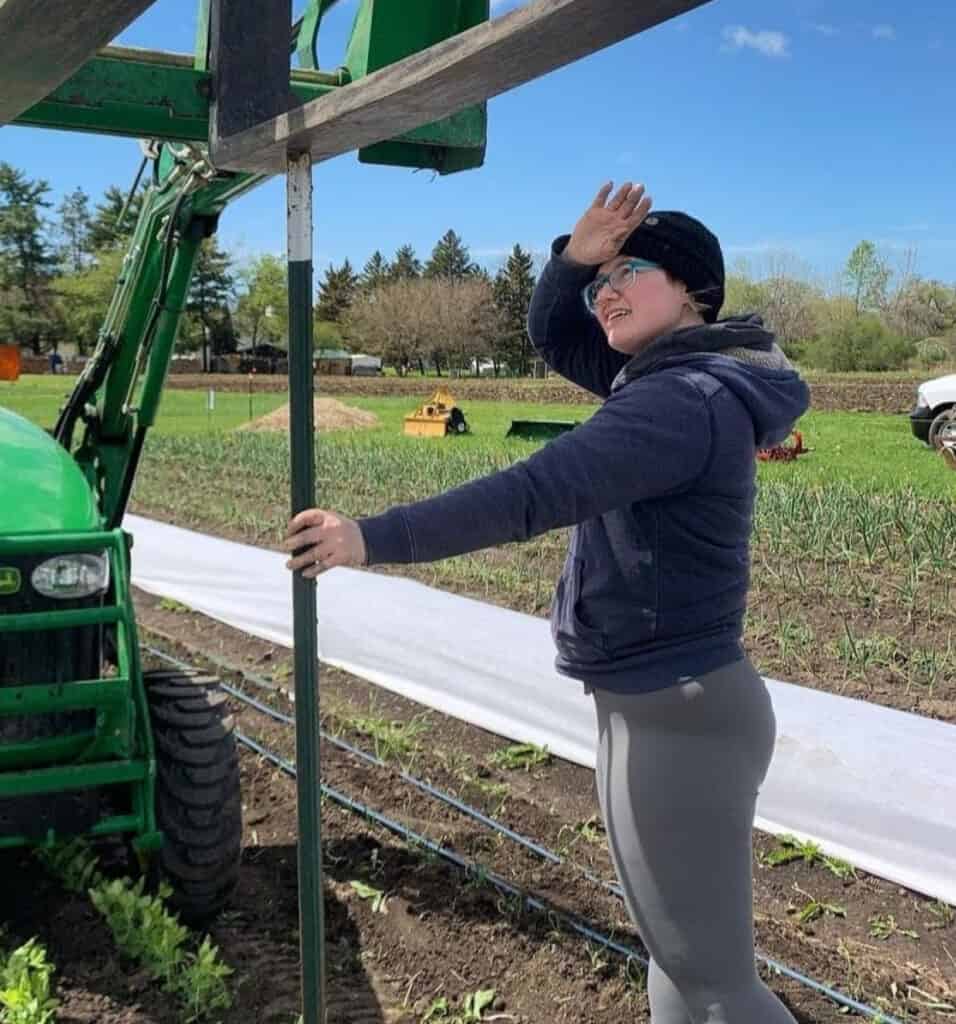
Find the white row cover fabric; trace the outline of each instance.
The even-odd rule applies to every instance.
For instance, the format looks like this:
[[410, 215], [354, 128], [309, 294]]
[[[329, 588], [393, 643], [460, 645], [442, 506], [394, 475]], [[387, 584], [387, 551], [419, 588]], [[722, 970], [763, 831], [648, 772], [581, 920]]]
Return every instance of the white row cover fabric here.
[[[758, 801], [757, 828], [815, 841], [829, 854], [847, 860], [866, 871], [953, 904], [956, 899], [956, 725], [768, 679], [779, 724], [774, 762]], [[437, 590], [407, 579], [339, 568], [322, 575], [318, 581], [319, 641], [322, 660], [414, 701], [513, 740], [543, 745], [558, 756], [593, 769], [596, 749], [596, 714], [581, 685], [553, 671], [553, 649], [547, 621]], [[171, 598], [251, 635], [288, 647], [292, 645], [291, 580], [280, 553], [239, 544], [129, 515], [124, 524], [133, 534], [133, 583], [143, 590]]]

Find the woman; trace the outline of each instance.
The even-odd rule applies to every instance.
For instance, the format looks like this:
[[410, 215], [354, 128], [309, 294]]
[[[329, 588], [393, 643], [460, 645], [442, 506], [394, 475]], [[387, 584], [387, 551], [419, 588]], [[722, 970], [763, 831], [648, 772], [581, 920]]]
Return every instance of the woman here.
[[604, 185], [569, 237], [558, 238], [530, 305], [529, 330], [534, 345], [554, 370], [605, 400], [591, 419], [511, 467], [436, 497], [355, 521], [313, 508], [292, 519], [285, 549], [300, 552], [287, 563], [310, 577], [333, 566], [430, 561], [573, 525], [571, 545], [551, 610], [558, 671], [582, 682], [595, 701], [599, 731], [596, 779], [610, 850], [632, 916], [651, 954], [648, 986], [653, 1024], [780, 1024], [794, 1019], [757, 976], [753, 949], [751, 840], [756, 798], [772, 755], [776, 725], [767, 689], [740, 644], [748, 583], [757, 448], [781, 443], [808, 405], [808, 390], [757, 317], [716, 321], [724, 293], [724, 264], [718, 240], [701, 223], [679, 212], [650, 213], [651, 199], [628, 182], [611, 198], [612, 185]]

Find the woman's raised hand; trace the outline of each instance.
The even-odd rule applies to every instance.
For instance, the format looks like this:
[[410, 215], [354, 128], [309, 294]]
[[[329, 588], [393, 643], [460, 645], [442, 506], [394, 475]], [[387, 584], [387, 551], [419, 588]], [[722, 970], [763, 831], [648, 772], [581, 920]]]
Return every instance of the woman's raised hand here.
[[581, 264], [598, 265], [617, 256], [630, 233], [640, 225], [651, 209], [652, 199], [646, 195], [643, 185], [625, 182], [609, 200], [614, 184], [609, 181], [600, 189], [595, 198], [576, 225], [564, 253], [568, 259]]

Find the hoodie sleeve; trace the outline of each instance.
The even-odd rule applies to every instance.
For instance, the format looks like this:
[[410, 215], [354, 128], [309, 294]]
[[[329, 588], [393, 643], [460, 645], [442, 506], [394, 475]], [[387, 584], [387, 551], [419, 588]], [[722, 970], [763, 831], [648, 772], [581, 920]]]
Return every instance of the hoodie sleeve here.
[[509, 542], [523, 541], [550, 530], [579, 523], [632, 503], [672, 495], [690, 487], [706, 466], [711, 450], [711, 422], [707, 401], [694, 384], [675, 374], [664, 373], [618, 391], [586, 422], [508, 468], [420, 502], [392, 508], [381, 515], [358, 520], [368, 550], [368, 564], [428, 562]]
[[529, 309], [528, 330], [531, 341], [539, 354], [554, 371], [574, 383], [602, 397], [609, 396], [612, 380], [630, 358], [610, 348], [597, 320], [586, 311], [580, 292], [594, 278], [595, 268], [570, 262], [562, 256], [570, 236], [564, 235], [554, 241], [550, 260], [546, 265], [533, 293]]

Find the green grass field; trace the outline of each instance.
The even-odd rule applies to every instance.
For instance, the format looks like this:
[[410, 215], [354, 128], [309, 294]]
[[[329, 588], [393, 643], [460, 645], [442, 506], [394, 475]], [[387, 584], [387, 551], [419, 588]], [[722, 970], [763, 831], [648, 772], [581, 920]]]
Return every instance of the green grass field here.
[[[770, 481], [792, 480], [811, 486], [830, 486], [841, 481], [863, 490], [898, 490], [911, 488], [927, 497], [956, 498], [956, 477], [933, 452], [912, 437], [906, 417], [871, 413], [809, 412], [799, 424], [812, 453], [792, 464], [769, 464], [760, 466], [761, 478]], [[526, 443], [508, 442], [504, 452], [501, 446], [512, 419], [547, 419], [582, 421], [592, 414], [598, 406], [472, 401], [462, 404], [472, 432], [467, 437], [430, 440], [403, 437], [402, 419], [415, 405], [406, 397], [369, 398], [347, 397], [346, 403], [374, 413], [381, 421], [378, 427], [357, 432], [336, 431], [322, 435], [320, 444], [381, 448], [385, 444], [414, 462], [419, 454], [431, 465], [439, 451], [443, 462], [455, 463], [460, 455], [468, 454], [467, 463], [481, 452], [487, 454], [490, 467], [534, 449]], [[211, 410], [207, 391], [166, 389], [155, 431], [156, 436], [197, 438], [227, 433], [250, 420], [250, 395], [217, 391]], [[51, 426], [73, 379], [65, 377], [34, 376], [12, 383], [0, 382], [0, 404], [45, 427]], [[252, 419], [272, 411], [287, 401], [285, 393], [258, 393], [251, 396]]]
[[[163, 395], [160, 414], [155, 429], [157, 434], [192, 435], [232, 429], [249, 420], [249, 395], [216, 391], [213, 410], [208, 409], [208, 392], [167, 389]], [[22, 415], [45, 428], [53, 425], [64, 399], [71, 389], [74, 378], [65, 376], [23, 376], [16, 382], [0, 382], [0, 405]], [[283, 393], [257, 393], [252, 396], [253, 417], [263, 416], [288, 400]]]

